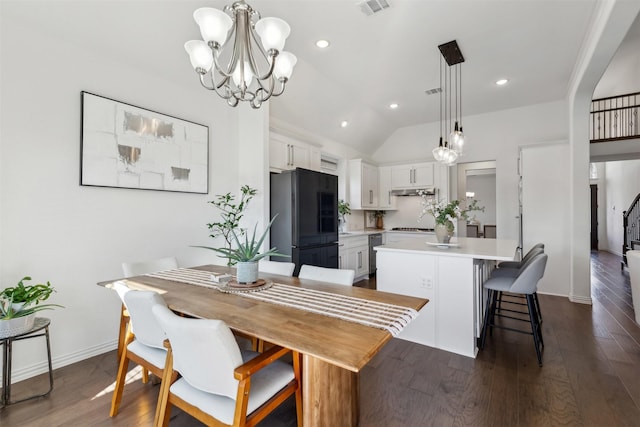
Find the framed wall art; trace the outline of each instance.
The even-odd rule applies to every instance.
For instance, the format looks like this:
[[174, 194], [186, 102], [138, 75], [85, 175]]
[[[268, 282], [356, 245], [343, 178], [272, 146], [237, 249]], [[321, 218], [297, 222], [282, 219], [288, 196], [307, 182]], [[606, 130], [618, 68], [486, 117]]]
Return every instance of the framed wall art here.
[[81, 95], [82, 117], [80, 184], [84, 186], [98, 186], [198, 193], [208, 194], [208, 127], [195, 123], [83, 91]]

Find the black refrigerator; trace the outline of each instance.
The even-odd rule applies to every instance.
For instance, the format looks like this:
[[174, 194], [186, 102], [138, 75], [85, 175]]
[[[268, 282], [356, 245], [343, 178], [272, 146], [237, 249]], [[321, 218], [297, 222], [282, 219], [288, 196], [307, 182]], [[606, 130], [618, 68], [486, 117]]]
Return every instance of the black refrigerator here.
[[[271, 174], [270, 183], [270, 211], [271, 217], [278, 215], [270, 230], [271, 247], [276, 247], [280, 253], [291, 256], [290, 261], [296, 264], [294, 275], [298, 275], [301, 265], [306, 264], [323, 267], [338, 268], [338, 177], [334, 175], [298, 168], [294, 170]], [[289, 261], [286, 257], [272, 257], [272, 261]]]

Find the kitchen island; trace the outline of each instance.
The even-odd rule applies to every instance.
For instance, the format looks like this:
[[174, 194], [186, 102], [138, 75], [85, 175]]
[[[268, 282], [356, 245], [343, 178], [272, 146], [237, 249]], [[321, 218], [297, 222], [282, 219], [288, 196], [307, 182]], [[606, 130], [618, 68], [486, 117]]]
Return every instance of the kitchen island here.
[[471, 238], [452, 238], [451, 246], [439, 247], [433, 234], [377, 246], [377, 289], [381, 291], [429, 299], [430, 303], [421, 309], [418, 317], [404, 329], [399, 338], [449, 351], [469, 357], [475, 357], [477, 353], [477, 342], [482, 326], [485, 300], [482, 284], [497, 261], [513, 260], [517, 249], [516, 240]]

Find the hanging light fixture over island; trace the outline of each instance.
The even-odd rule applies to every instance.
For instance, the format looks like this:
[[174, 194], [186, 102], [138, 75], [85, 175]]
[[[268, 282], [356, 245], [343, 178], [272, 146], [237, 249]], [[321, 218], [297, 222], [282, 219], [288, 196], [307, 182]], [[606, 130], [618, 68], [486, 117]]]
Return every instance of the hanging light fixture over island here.
[[297, 61], [296, 56], [283, 50], [286, 38], [290, 35], [290, 26], [282, 19], [271, 17], [261, 18], [260, 14], [243, 0], [238, 0], [230, 6], [225, 6], [224, 11], [212, 8], [199, 8], [194, 13], [194, 19], [199, 26], [203, 40], [192, 40], [185, 43], [185, 49], [189, 55], [193, 67], [200, 77], [200, 82], [206, 89], [214, 91], [231, 106], [235, 107], [239, 101], [248, 101], [253, 108], [258, 108], [271, 97], [281, 95]]
[[[462, 100], [461, 89], [462, 85], [461, 68], [461, 63], [465, 61], [463, 56], [456, 41], [452, 41], [438, 46], [441, 53], [440, 64], [440, 132], [439, 145], [432, 151], [434, 158], [437, 162], [445, 164], [449, 166], [453, 165], [463, 153], [465, 138], [462, 126]], [[455, 106], [455, 120], [452, 114], [452, 96], [454, 96]], [[455, 78], [455, 95], [452, 94], [453, 90], [452, 78]], [[442, 61], [443, 57], [449, 67], [445, 67]], [[443, 139], [443, 130], [447, 139]], [[452, 77], [452, 69], [456, 73]], [[452, 121], [456, 122], [452, 128]], [[443, 74], [444, 76], [444, 86], [443, 83]]]

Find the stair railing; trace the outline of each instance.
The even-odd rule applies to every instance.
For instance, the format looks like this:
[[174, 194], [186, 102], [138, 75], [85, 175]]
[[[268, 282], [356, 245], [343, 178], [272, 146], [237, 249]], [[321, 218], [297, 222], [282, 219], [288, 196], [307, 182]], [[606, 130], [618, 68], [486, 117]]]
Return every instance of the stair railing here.
[[627, 262], [626, 252], [629, 250], [634, 248], [634, 244], [639, 244], [640, 238], [640, 194], [638, 194], [630, 205], [629, 209], [623, 212], [623, 249], [622, 247], [623, 259], [621, 266], [622, 269]]
[[592, 100], [590, 116], [590, 143], [640, 138], [640, 125], [639, 121], [640, 103], [640, 92]]

